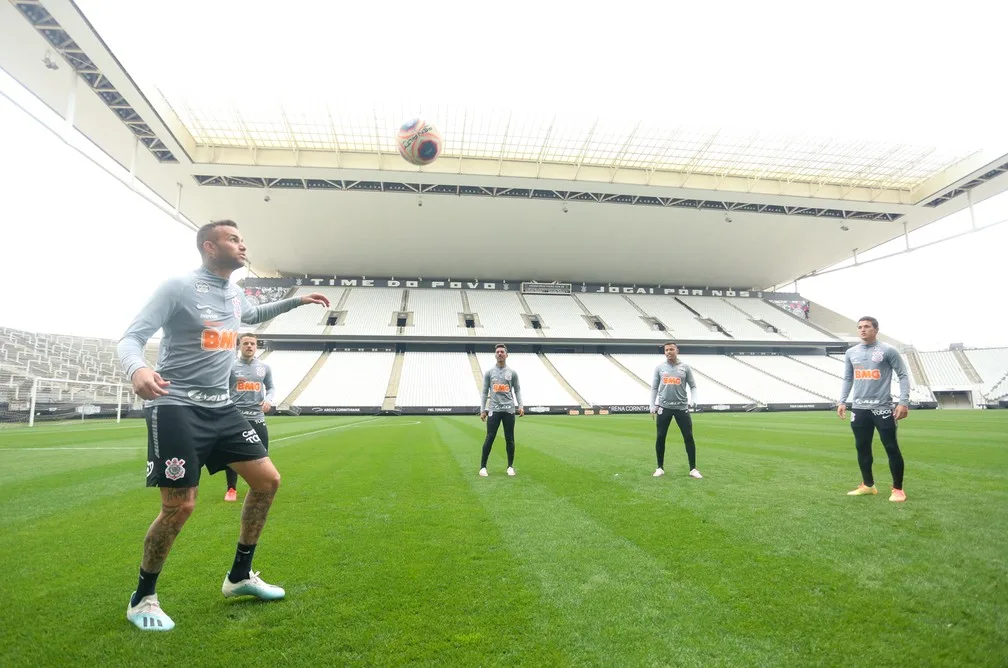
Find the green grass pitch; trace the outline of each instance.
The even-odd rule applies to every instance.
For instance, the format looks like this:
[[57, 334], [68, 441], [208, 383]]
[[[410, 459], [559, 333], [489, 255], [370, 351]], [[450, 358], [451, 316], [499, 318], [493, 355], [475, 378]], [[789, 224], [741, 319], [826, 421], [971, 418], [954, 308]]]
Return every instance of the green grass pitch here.
[[158, 583], [159, 598], [178, 626], [168, 634], [142, 634], [124, 619], [128, 596], [135, 586], [143, 534], [157, 511], [157, 491], [144, 488], [146, 434], [143, 422], [69, 424], [0, 429], [0, 665], [368, 665], [827, 666], [1008, 665], [1008, 411], [912, 412], [899, 431], [906, 464], [906, 504], [888, 502], [889, 471], [881, 445], [876, 442], [877, 497], [846, 497], [859, 480], [850, 427], [831, 413], [695, 415], [700, 481], [689, 478], [678, 431], [670, 431], [665, 478], [654, 479], [653, 424], [648, 416], [525, 417], [517, 422], [517, 478], [507, 478], [502, 435], [495, 446], [487, 480], [476, 476], [484, 428], [476, 417], [397, 417], [274, 418], [269, 422], [273, 457], [284, 478], [253, 564], [266, 580], [286, 587], [287, 600], [271, 604], [222, 598], [219, 587], [234, 554], [240, 505], [223, 502], [224, 476], [204, 476], [196, 511], [179, 538]]

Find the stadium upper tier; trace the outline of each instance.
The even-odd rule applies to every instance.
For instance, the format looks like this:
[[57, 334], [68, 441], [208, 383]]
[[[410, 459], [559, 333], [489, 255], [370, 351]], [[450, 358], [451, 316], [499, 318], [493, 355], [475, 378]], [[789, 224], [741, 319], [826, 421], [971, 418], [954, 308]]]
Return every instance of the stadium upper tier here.
[[437, 338], [442, 339], [477, 337], [506, 340], [523, 339], [604, 340], [653, 340], [674, 339], [682, 341], [834, 342], [838, 339], [765, 300], [750, 298], [604, 294], [534, 295], [506, 292], [368, 287], [301, 287], [292, 294], [301, 295], [316, 291], [325, 293], [332, 303], [329, 309], [314, 304], [284, 314], [256, 330], [264, 335]]

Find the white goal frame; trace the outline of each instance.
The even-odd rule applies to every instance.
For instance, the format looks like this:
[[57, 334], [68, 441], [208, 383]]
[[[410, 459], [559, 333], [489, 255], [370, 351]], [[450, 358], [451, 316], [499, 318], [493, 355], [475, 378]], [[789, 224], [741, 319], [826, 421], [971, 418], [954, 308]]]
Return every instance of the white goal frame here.
[[[35, 377], [33, 380], [29, 405], [29, 415], [28, 426], [33, 428], [35, 420], [35, 412], [38, 388], [40, 382], [50, 382], [63, 385], [67, 384], [85, 386], [92, 386], [111, 387], [116, 388], [116, 399], [117, 403], [116, 420], [117, 425], [121, 422], [123, 402], [123, 384], [71, 380], [63, 378], [45, 378]], [[81, 416], [82, 423], [86, 418], [86, 413], [82, 409]]]

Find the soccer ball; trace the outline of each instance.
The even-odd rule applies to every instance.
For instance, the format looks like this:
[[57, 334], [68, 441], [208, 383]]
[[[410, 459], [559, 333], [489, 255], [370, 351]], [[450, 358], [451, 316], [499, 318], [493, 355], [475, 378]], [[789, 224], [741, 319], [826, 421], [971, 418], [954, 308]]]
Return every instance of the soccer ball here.
[[432, 163], [440, 155], [442, 142], [441, 134], [431, 123], [419, 118], [415, 118], [404, 123], [399, 129], [397, 136], [397, 145], [399, 152], [405, 160], [414, 165], [426, 165]]

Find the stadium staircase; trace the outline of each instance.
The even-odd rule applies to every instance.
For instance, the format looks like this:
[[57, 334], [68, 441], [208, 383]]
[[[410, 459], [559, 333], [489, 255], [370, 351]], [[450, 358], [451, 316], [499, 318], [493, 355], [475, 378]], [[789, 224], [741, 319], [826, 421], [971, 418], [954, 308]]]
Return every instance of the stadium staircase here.
[[910, 348], [905, 354], [909, 364], [911, 373], [916, 381], [916, 385], [921, 385], [931, 387], [931, 383], [926, 374], [919, 355], [916, 350]]
[[766, 404], [758, 399], [739, 390], [725, 383], [719, 381], [694, 369], [693, 370], [694, 375], [699, 379], [703, 380], [705, 384], [713, 384], [728, 390], [753, 402], [753, 407], [764, 407]]
[[983, 386], [983, 380], [962, 349], [955, 347], [952, 351], [954, 357], [971, 383]]
[[396, 401], [404, 360], [404, 352], [400, 351], [396, 353], [391, 371], [382, 406], [382, 411], [390, 411], [395, 409]]
[[284, 400], [280, 402], [278, 408], [282, 408], [286, 409], [297, 401], [300, 395], [310, 384], [331, 355], [331, 351], [326, 351], [319, 357], [311, 368], [294, 389]]
[[474, 379], [479, 392], [482, 393], [483, 385], [483, 372], [480, 367], [478, 359], [473, 351], [472, 352], [466, 353], [472, 369]]
[[[521, 291], [515, 293], [521, 304], [524, 311], [522, 314], [524, 320], [527, 327], [531, 327], [529, 316], [538, 315], [532, 310]], [[541, 338], [545, 338], [545, 332], [541, 329], [535, 329], [536, 335]]]
[[730, 338], [735, 338], [732, 334], [712, 318], [705, 317], [684, 301], [677, 297], [675, 301], [688, 311], [710, 331], [719, 332]]
[[[467, 335], [473, 337], [477, 336], [477, 328], [481, 327], [478, 314], [474, 314], [471, 308], [466, 290], [461, 290], [460, 295], [464, 314], [471, 314], [473, 318], [476, 327], [470, 328], [466, 328]], [[460, 316], [460, 325], [464, 325], [461, 315]]]
[[771, 377], [781, 382], [827, 400], [831, 402], [836, 401], [832, 398], [798, 384], [780, 376], [767, 372], [767, 371], [745, 361], [745, 357], [738, 355], [732, 355], [731, 358], [763, 374]]
[[609, 353], [604, 353], [604, 356], [609, 359], [612, 363], [618, 367], [634, 380], [638, 382], [643, 387], [650, 391], [651, 386], [625, 366], [617, 360]]
[[[345, 288], [342, 292], [340, 298], [331, 302], [329, 313], [338, 313], [344, 311], [344, 306], [349, 297], [351, 288]], [[332, 330], [333, 325], [327, 325], [323, 331], [324, 335], [336, 334]]]
[[722, 297], [720, 300], [743, 315], [747, 320], [765, 331], [777, 333], [789, 339], [791, 338], [779, 330], [773, 325], [754, 316], [750, 313], [746, 311], [736, 303], [734, 299], [727, 299]]
[[568, 393], [571, 397], [575, 399], [582, 408], [590, 408], [593, 406], [585, 400], [567, 381], [558, 371], [544, 354], [540, 352], [536, 354], [544, 365]]
[[814, 365], [808, 363], [798, 358], [793, 355], [784, 355], [785, 357], [805, 366], [808, 368], [837, 377], [842, 379], [842, 376], [835, 374], [829, 372]]

